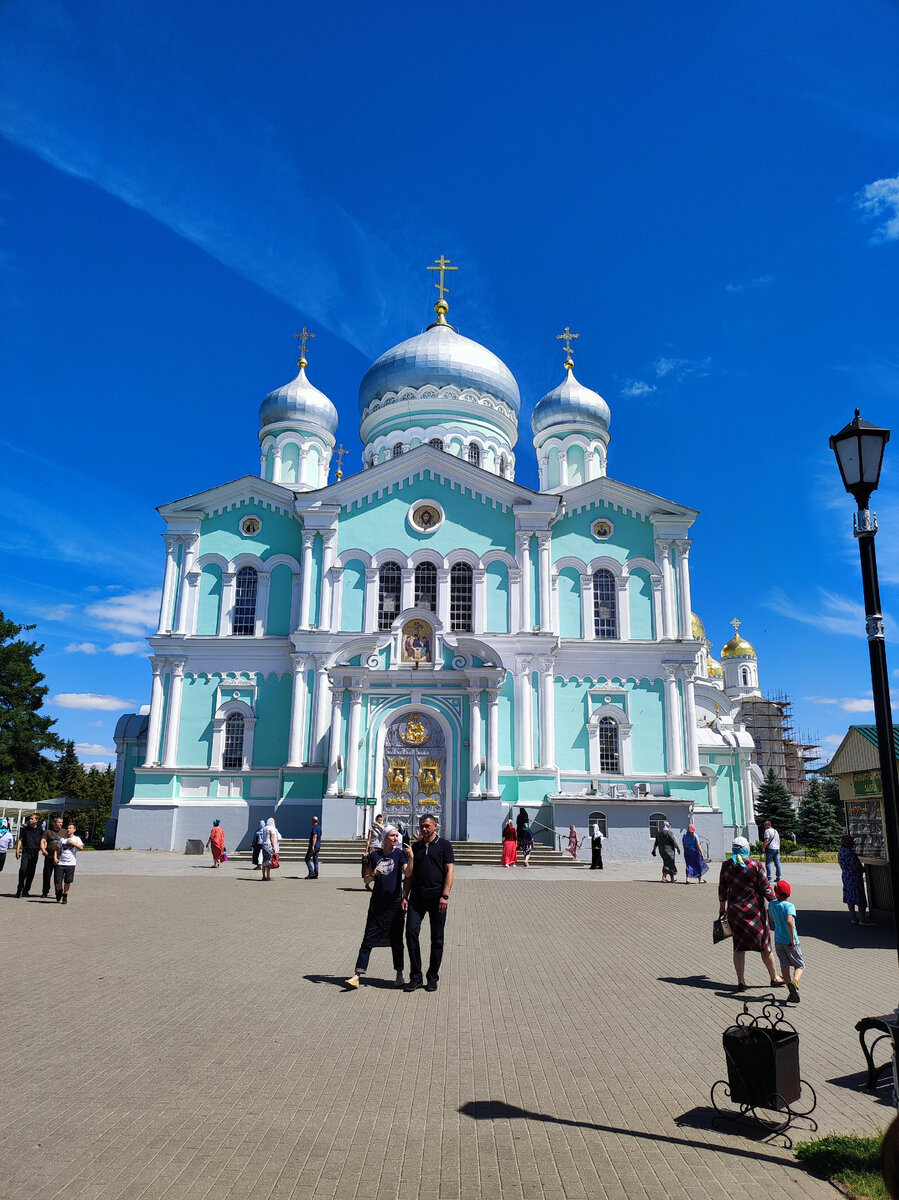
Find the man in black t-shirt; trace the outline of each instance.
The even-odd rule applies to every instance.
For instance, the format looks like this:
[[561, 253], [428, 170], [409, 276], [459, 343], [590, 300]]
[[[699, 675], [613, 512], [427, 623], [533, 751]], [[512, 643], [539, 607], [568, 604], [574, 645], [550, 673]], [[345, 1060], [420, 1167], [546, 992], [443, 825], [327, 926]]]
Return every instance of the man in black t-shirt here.
[[29, 816], [28, 823], [20, 828], [18, 840], [16, 844], [16, 856], [20, 861], [19, 876], [16, 897], [29, 896], [37, 865], [44, 833], [39, 825], [37, 812]]
[[[443, 951], [446, 916], [454, 879], [454, 852], [450, 842], [438, 836], [436, 819], [427, 815], [419, 821], [421, 839], [412, 845], [413, 861], [411, 876], [404, 881], [403, 909], [407, 912], [406, 941], [410, 962], [410, 979], [403, 991], [412, 992], [424, 986], [426, 991], [433, 992], [437, 990]], [[430, 958], [427, 973], [427, 984], [423, 982], [421, 952], [419, 938], [422, 923], [426, 913], [429, 917], [431, 940]]]
[[319, 875], [319, 855], [321, 840], [321, 827], [317, 816], [313, 816], [311, 826], [307, 851], [305, 858], [308, 873], [306, 879], [317, 879]]

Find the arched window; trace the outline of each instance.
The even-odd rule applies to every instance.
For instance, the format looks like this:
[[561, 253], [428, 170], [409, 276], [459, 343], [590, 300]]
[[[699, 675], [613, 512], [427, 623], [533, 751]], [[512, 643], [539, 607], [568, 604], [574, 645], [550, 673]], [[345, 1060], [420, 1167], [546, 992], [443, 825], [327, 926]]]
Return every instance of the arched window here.
[[616, 586], [614, 577], [611, 571], [604, 569], [599, 569], [593, 575], [595, 633], [597, 638], [617, 638]]
[[403, 454], [404, 450], [402, 443], [396, 443], [393, 447], [392, 454], [394, 458], [401, 456]]
[[500, 455], [498, 471], [499, 477], [505, 479], [507, 474], [507, 461], [505, 455]]
[[592, 832], [594, 828], [598, 827], [603, 837], [608, 837], [608, 828], [607, 817], [605, 813], [601, 811], [594, 811], [589, 814], [588, 821], [588, 829]]
[[422, 562], [415, 568], [415, 579], [414, 602], [415, 606], [428, 609], [433, 612], [437, 609], [437, 568], [431, 562]]
[[603, 717], [598, 724], [599, 766], [602, 772], [620, 773], [620, 752], [619, 731], [617, 723], [612, 717]]
[[255, 635], [258, 580], [257, 572], [254, 568], [247, 566], [240, 569], [236, 574], [235, 595], [232, 620], [232, 634], [237, 635]]
[[222, 759], [222, 769], [226, 771], [242, 770], [244, 762], [244, 736], [245, 728], [244, 717], [239, 713], [232, 713], [226, 718], [224, 744]]
[[467, 459], [470, 464], [480, 468], [481, 462], [481, 451], [479, 446], [473, 443], [468, 446], [467, 455]]
[[741, 669], [741, 684], [744, 686], [750, 686], [750, 673], [748, 668], [745, 667]]
[[379, 588], [378, 627], [380, 631], [389, 630], [400, 608], [401, 590], [401, 569], [397, 563], [391, 561], [381, 565], [379, 573]]
[[472, 612], [473, 572], [471, 566], [466, 563], [457, 563], [451, 568], [450, 577], [450, 627], [452, 632], [470, 632], [472, 628]]
[[443, 452], [444, 448], [444, 443], [442, 438], [437, 437], [429, 439], [428, 444], [432, 447]]
[[649, 836], [654, 839], [658, 834], [664, 823], [668, 821], [667, 815], [661, 812], [651, 813], [649, 820]]

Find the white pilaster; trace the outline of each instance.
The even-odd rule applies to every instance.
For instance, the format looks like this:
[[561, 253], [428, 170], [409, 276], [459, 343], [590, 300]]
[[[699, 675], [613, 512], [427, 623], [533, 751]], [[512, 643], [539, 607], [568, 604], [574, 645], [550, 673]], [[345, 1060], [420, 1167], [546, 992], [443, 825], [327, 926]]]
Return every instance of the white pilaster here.
[[585, 640], [594, 640], [596, 635], [595, 625], [593, 582], [592, 574], [587, 573], [580, 576], [581, 590], [581, 609], [582, 635]]
[[187, 634], [196, 633], [197, 627], [199, 600], [199, 584], [202, 572], [193, 569], [186, 578], [187, 588], [185, 623]]
[[358, 795], [359, 738], [361, 723], [363, 689], [355, 688], [351, 690], [351, 702], [347, 740], [347, 753], [345, 783], [345, 794], [354, 796]]
[[319, 628], [324, 629], [337, 628], [331, 624], [332, 609], [333, 567], [336, 533], [330, 530], [322, 533], [322, 569], [320, 591], [319, 618]]
[[267, 628], [271, 578], [271, 571], [257, 570], [257, 597], [254, 634], [258, 637], [265, 635]]
[[401, 568], [401, 577], [400, 610], [403, 611], [414, 606], [414, 568]]
[[650, 579], [652, 591], [653, 633], [654, 640], [660, 640], [663, 635], [663, 581], [661, 576], [653, 575]]
[[479, 799], [481, 794], [481, 764], [481, 688], [472, 688], [468, 690], [470, 709], [470, 730], [469, 734], [470, 754], [470, 779], [469, 798]]
[[554, 660], [550, 657], [540, 657], [539, 662], [541, 671], [540, 682], [541, 699], [539, 716], [540, 720], [540, 749], [541, 767], [555, 767], [555, 720], [554, 697]]
[[161, 766], [172, 767], [176, 766], [183, 690], [185, 659], [178, 659], [170, 661], [171, 671], [171, 684], [165, 726], [163, 757]]
[[551, 533], [547, 531], [542, 531], [537, 534], [539, 547], [539, 570], [540, 624], [542, 632], [547, 633], [553, 631], [553, 620], [551, 602]]
[[520, 620], [521, 608], [521, 584], [522, 574], [520, 569], [516, 567], [511, 567], [508, 572], [509, 582], [508, 613], [508, 629], [509, 633], [517, 632], [516, 626]]
[[167, 634], [172, 630], [174, 623], [173, 615], [175, 586], [177, 575], [177, 560], [180, 538], [176, 535], [164, 535], [166, 556], [164, 577], [157, 633], [159, 635]]
[[673, 667], [664, 667], [665, 677], [665, 725], [668, 772], [671, 776], [683, 774], [683, 764], [680, 727], [680, 709], [676, 673]]
[[487, 573], [485, 569], [477, 568], [473, 572], [473, 611], [472, 615], [473, 625], [473, 633], [481, 635], [486, 631], [486, 581]]
[[326, 794], [332, 796], [337, 794], [339, 779], [338, 758], [340, 754], [342, 734], [342, 707], [344, 692], [344, 687], [331, 687], [330, 747], [327, 789]]
[[747, 826], [756, 823], [752, 786], [751, 765], [751, 756], [749, 752], [741, 751], [739, 755], [741, 788], [743, 796], [743, 808], [744, 822]]
[[672, 638], [676, 637], [676, 630], [677, 626], [674, 601], [674, 592], [671, 556], [672, 541], [667, 539], [656, 539], [656, 561], [661, 565], [663, 585], [662, 596], [663, 637]]
[[687, 772], [692, 775], [700, 775], [694, 682], [695, 673], [692, 668], [684, 667], [682, 671], [684, 698], [684, 715], [685, 737], [687, 756]]
[[366, 632], [376, 632], [378, 627], [379, 572], [377, 568], [365, 568], [365, 584], [364, 617], [363, 625]]
[[557, 450], [558, 460], [558, 464], [560, 484], [563, 488], [568, 486], [568, 469], [567, 452], [563, 449]]
[[311, 585], [313, 565], [313, 549], [315, 533], [310, 531], [302, 533], [302, 560], [300, 614], [300, 628], [307, 630], [310, 626], [311, 600]]
[[196, 563], [198, 538], [193, 534], [183, 539], [184, 548], [182, 556], [176, 618], [174, 633], [178, 635], [186, 634], [190, 602], [189, 587], [187, 580], [188, 575], [193, 571]]
[[163, 685], [162, 673], [167, 664], [165, 660], [155, 660], [151, 661], [152, 673], [152, 685], [150, 711], [148, 725], [146, 755], [143, 766], [150, 767], [158, 764], [159, 747], [164, 690]]
[[332, 566], [330, 571], [331, 581], [330, 630], [337, 631], [341, 630], [342, 616], [343, 586], [343, 578], [344, 568], [339, 566]]
[[499, 694], [497, 689], [492, 689], [487, 692], [488, 702], [487, 741], [487, 794], [492, 798], [499, 797], [498, 782], [498, 728]]
[[291, 657], [293, 676], [293, 685], [291, 703], [289, 738], [288, 767], [302, 767], [304, 747], [307, 698], [307, 686], [306, 673], [307, 655], [300, 653], [292, 653]]
[[[308, 473], [309, 451], [307, 446], [302, 446], [299, 451], [298, 478], [298, 482], [309, 485], [311, 482], [308, 477]], [[313, 487], [317, 486], [317, 481], [311, 484]]]
[[631, 629], [629, 595], [629, 578], [626, 574], [615, 578], [616, 592], [617, 626], [617, 635], [620, 640], [630, 640], [631, 634]]
[[230, 634], [231, 628], [231, 616], [235, 600], [236, 588], [236, 572], [230, 571], [222, 571], [222, 584], [218, 631], [218, 636], [226, 636]]
[[531, 600], [531, 567], [530, 550], [531, 532], [519, 531], [516, 534], [516, 556], [521, 569], [520, 604], [520, 631], [530, 632], [532, 627]]
[[527, 655], [520, 655], [515, 658], [515, 731], [516, 765], [520, 770], [533, 770], [533, 707], [531, 677], [531, 657]]
[[282, 478], [282, 446], [275, 446], [273, 450], [273, 482], [281, 482]]
[[450, 570], [446, 568], [437, 568], [437, 617], [443, 624], [445, 628], [449, 628], [450, 614]]
[[315, 655], [316, 672], [314, 726], [312, 742], [310, 749], [310, 761], [317, 766], [324, 763], [324, 741], [328, 726], [329, 714], [329, 706], [328, 702], [330, 687], [325, 655]]
[[692, 613], [691, 592], [689, 574], [689, 553], [692, 543], [691, 539], [679, 539], [674, 544], [678, 551], [677, 569], [680, 630], [680, 636], [686, 638], [692, 638]]

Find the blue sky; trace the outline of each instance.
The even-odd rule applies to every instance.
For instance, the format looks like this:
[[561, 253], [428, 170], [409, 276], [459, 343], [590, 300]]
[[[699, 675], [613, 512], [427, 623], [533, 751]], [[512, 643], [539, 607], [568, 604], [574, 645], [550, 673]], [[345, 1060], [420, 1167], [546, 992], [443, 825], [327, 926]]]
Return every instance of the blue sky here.
[[[359, 469], [356, 387], [370, 360], [429, 321], [434, 284], [423, 268], [442, 252], [460, 265], [450, 298], [455, 326], [500, 353], [520, 382], [526, 412], [562, 375], [557, 331], [578, 329], [577, 374], [612, 406], [610, 475], [700, 509], [691, 557], [694, 602], [718, 654], [736, 614], [759, 653], [763, 689], [791, 694], [797, 726], [833, 748], [849, 722], [873, 720], [851, 500], [842, 491], [827, 441], [854, 413], [890, 426], [899, 400], [899, 76], [899, 6], [885, 2], [633, 3], [394, 5], [152, 0], [7, 0], [0, 8], [0, 369], [4, 397], [0, 606], [14, 620], [37, 622], [53, 715], [86, 761], [109, 761], [116, 716], [150, 697], [144, 638], [154, 624], [164, 553], [156, 505], [258, 469], [257, 412], [262, 397], [294, 375], [294, 332], [304, 322], [317, 331], [308, 374], [338, 405], [349, 470]], [[884, 610], [899, 611], [899, 434], [875, 497]], [[519, 482], [536, 483], [527, 420], [519, 444]], [[899, 672], [896, 623], [889, 619], [891, 664]]]

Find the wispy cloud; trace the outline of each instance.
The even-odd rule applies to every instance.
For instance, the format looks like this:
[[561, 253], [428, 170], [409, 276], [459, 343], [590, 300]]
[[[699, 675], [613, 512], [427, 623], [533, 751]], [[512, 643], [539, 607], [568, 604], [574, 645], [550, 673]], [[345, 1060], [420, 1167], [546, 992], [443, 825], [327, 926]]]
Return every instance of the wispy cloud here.
[[864, 213], [866, 217], [883, 222], [877, 228], [871, 240], [876, 243], [888, 241], [899, 240], [899, 173], [897, 176], [878, 180], [865, 186], [856, 196], [856, 207]]
[[841, 744], [845, 737], [845, 733], [840, 734], [833, 734], [824, 736], [820, 740], [820, 744], [822, 747], [835, 748]]
[[748, 280], [740, 282], [731, 282], [726, 285], [725, 290], [731, 294], [737, 294], [750, 291], [768, 288], [774, 280], [775, 276], [771, 274], [764, 274]]
[[36, 606], [30, 610], [34, 615], [45, 621], [55, 621], [64, 622], [70, 620], [73, 615], [76, 611], [76, 606], [72, 604], [64, 603], [44, 607], [40, 606]]
[[[780, 589], [774, 590], [766, 602], [766, 607], [788, 618], [811, 626], [822, 632], [848, 635], [859, 638], [866, 637], [864, 605], [822, 588], [818, 590], [818, 606], [801, 604], [795, 601]], [[886, 636], [888, 640], [895, 641], [897, 637], [897, 627], [892, 618], [884, 614]]]
[[133, 707], [135, 702], [110, 695], [90, 693], [59, 693], [49, 698], [48, 704], [55, 707], [91, 711], [124, 711]]
[[688, 358], [663, 356], [654, 362], [654, 367], [657, 378], [661, 379], [670, 377], [678, 382], [690, 376], [702, 378], [707, 376], [711, 373], [712, 361], [710, 357], [700, 360], [692, 360]]
[[149, 650], [145, 641], [122, 641], [113, 643], [103, 648], [92, 642], [71, 643], [65, 647], [65, 653], [80, 653], [90, 655], [95, 655], [102, 652], [109, 653], [119, 657], [133, 655], [148, 654]]
[[625, 386], [621, 389], [620, 394], [624, 397], [637, 398], [655, 392], [657, 389], [656, 385], [648, 383], [644, 380], [628, 380]]
[[80, 643], [71, 643], [65, 647], [65, 653], [81, 653], [90, 655], [94, 655], [98, 653], [99, 649], [97, 645], [90, 642], [82, 642]]
[[98, 755], [111, 756], [115, 754], [115, 747], [108, 747], [98, 744], [82, 743], [75, 743], [74, 749], [79, 756], [88, 755]]
[[[87, 605], [85, 611], [99, 626], [125, 634], [138, 635], [155, 628], [159, 612], [160, 594], [159, 588], [147, 588], [112, 597]], [[115, 643], [120, 647], [128, 645], [128, 649], [110, 649], [114, 654], [135, 654], [134, 643]]]
[[857, 698], [851, 697], [832, 697], [808, 696], [803, 698], [806, 702], [824, 705], [838, 706], [844, 711], [852, 713], [873, 712], [874, 708], [873, 697], [861, 697]]

